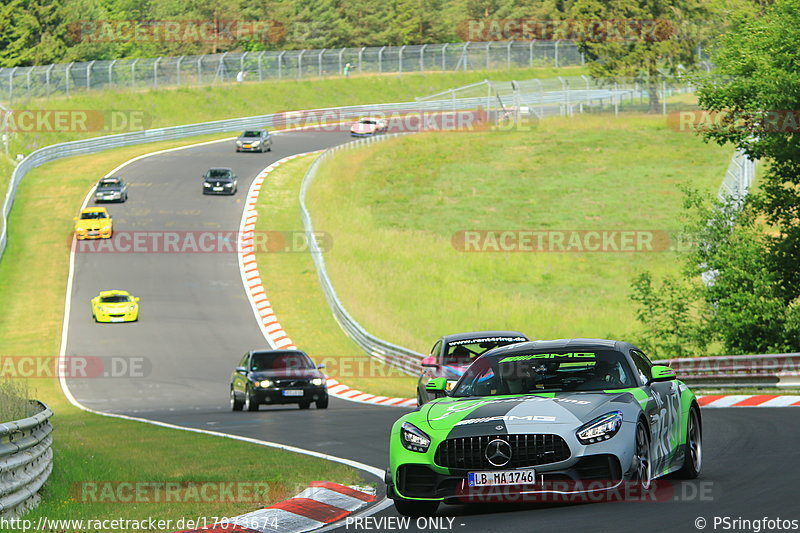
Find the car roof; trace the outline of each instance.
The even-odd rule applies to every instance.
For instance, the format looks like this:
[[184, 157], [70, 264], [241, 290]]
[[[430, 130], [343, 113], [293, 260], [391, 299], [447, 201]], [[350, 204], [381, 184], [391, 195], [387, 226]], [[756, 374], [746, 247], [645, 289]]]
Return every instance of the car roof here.
[[266, 130], [262, 129], [245, 129], [247, 130], [243, 130], [243, 134], [246, 133], [251, 132], [262, 133], [266, 133]]
[[620, 341], [605, 339], [583, 338], [574, 338], [572, 339], [540, 340], [519, 343], [491, 350], [485, 354], [491, 355], [502, 352], [504, 355], [516, 353], [521, 353], [545, 350], [613, 350], [622, 351], [623, 349], [632, 347], [630, 344]]
[[99, 296], [102, 297], [112, 296], [119, 295], [125, 295], [130, 296], [130, 292], [123, 290], [108, 290], [104, 291], [100, 291]]
[[118, 177], [104, 177], [99, 180], [99, 183], [117, 184], [122, 182], [122, 179]]
[[209, 171], [213, 171], [217, 170], [226, 171], [231, 171], [232, 173], [232, 169], [228, 167], [212, 167], [207, 170]]
[[461, 341], [471, 339], [478, 339], [490, 337], [524, 337], [527, 339], [528, 337], [522, 333], [517, 331], [497, 330], [490, 330], [488, 331], [482, 331], [462, 333], [452, 334], [443, 336], [441, 339], [444, 343], [449, 343], [455, 341]]
[[299, 353], [307, 355], [305, 352], [299, 349], [279, 349], [275, 350], [269, 349], [262, 349], [260, 350], [251, 350], [250, 353], [251, 355], [272, 354], [280, 354]]

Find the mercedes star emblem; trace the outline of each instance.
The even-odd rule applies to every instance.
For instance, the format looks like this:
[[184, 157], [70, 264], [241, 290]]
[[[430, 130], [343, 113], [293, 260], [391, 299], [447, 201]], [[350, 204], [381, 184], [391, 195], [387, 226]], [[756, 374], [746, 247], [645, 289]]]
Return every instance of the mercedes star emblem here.
[[495, 466], [499, 467], [507, 465], [511, 461], [512, 452], [510, 444], [504, 440], [500, 439], [495, 439], [488, 443], [485, 452], [485, 456], [489, 463]]

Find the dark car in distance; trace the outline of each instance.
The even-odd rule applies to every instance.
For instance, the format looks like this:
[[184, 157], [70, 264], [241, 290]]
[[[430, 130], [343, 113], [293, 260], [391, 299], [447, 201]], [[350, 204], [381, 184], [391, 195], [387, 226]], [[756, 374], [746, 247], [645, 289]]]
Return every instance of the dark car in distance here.
[[320, 370], [325, 365], [315, 365], [311, 359], [305, 352], [298, 350], [256, 350], [245, 353], [231, 377], [230, 390], [230, 402], [232, 411], [257, 411], [260, 405], [298, 404], [301, 409], [308, 409], [313, 401], [318, 409], [327, 409], [329, 400], [325, 376]]
[[265, 151], [271, 151], [272, 145], [272, 139], [268, 131], [264, 130], [246, 130], [235, 140], [236, 152], [250, 151], [262, 153]]
[[203, 194], [234, 195], [238, 189], [238, 178], [231, 168], [210, 168], [203, 176]]
[[95, 189], [94, 197], [95, 203], [106, 202], [118, 202], [123, 203], [128, 199], [127, 186], [121, 178], [117, 177], [105, 177], [100, 179]]
[[464, 372], [476, 358], [491, 349], [498, 347], [521, 342], [525, 342], [529, 340], [524, 334], [516, 331], [480, 331], [447, 335], [440, 338], [434, 345], [429, 356], [421, 360], [423, 371], [418, 381], [417, 396], [418, 405], [423, 405], [432, 399], [426, 388], [429, 381], [436, 378], [447, 378], [447, 390], [454, 385]]

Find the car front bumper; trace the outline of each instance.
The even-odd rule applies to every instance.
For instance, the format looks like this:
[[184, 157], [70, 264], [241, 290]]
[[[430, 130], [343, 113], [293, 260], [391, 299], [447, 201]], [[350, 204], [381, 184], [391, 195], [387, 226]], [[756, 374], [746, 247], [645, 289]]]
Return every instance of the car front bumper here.
[[[285, 389], [281, 388], [269, 388], [265, 389], [259, 388], [255, 389], [254, 394], [259, 403], [266, 404], [287, 404], [298, 403], [306, 401], [310, 402], [324, 399], [328, 397], [328, 393], [327, 389], [324, 385], [318, 387], [314, 386], [300, 387], [293, 387]], [[298, 390], [302, 391], [303, 395], [297, 395], [287, 396], [282, 393], [286, 390]]]
[[102, 230], [94, 232], [75, 232], [75, 237], [79, 240], [107, 239], [112, 237], [112, 229]]
[[266, 150], [270, 148], [270, 144], [265, 144], [263, 145], [246, 147], [244, 146], [236, 146], [236, 150], [240, 152], [260, 152]]
[[114, 323], [133, 322], [138, 320], [138, 309], [136, 310], [120, 314], [116, 313], [111, 314], [98, 311], [94, 312], [95, 319], [99, 322], [108, 323]]
[[203, 194], [210, 195], [234, 195], [236, 190], [234, 187], [229, 188], [224, 188], [220, 191], [214, 191], [212, 187], [207, 187], [209, 188], [203, 187]]

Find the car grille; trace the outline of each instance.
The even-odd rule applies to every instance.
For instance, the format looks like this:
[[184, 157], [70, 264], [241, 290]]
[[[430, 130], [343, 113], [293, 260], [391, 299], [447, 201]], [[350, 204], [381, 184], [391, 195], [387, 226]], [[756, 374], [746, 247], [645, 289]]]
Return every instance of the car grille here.
[[507, 442], [511, 447], [511, 460], [501, 468], [517, 468], [535, 466], [563, 461], [569, 458], [571, 454], [570, 449], [562, 437], [551, 434], [521, 434], [517, 435], [485, 436], [465, 437], [448, 439], [439, 444], [435, 456], [435, 463], [440, 466], [448, 468], [465, 469], [498, 469], [499, 467], [490, 463], [486, 457], [485, 451], [488, 444], [498, 438]]
[[276, 387], [299, 387], [306, 386], [310, 383], [308, 379], [280, 379], [274, 381]]

